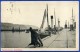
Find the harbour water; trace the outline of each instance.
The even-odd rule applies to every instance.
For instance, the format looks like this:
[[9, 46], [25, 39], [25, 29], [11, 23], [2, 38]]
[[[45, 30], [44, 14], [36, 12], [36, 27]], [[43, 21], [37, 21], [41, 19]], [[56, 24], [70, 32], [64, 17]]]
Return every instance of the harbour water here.
[[5, 31], [1, 32], [1, 47], [4, 48], [21, 48], [25, 47], [30, 43], [31, 39], [30, 35], [31, 37], [31, 34], [30, 33], [20, 32], [14, 32], [14, 33], [11, 31]]

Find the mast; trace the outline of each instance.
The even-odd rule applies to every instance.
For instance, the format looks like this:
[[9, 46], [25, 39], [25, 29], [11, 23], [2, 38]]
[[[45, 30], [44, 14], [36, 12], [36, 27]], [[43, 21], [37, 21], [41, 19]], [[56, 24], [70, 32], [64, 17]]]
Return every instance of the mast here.
[[47, 24], [49, 28], [49, 24], [48, 15], [48, 3], [47, 6]]
[[56, 26], [56, 18], [55, 13], [55, 9], [54, 7], [54, 11], [55, 23], [55, 28]]
[[69, 27], [69, 20], [68, 22], [68, 29]]
[[73, 7], [72, 10], [72, 23], [74, 27], [74, 23], [73, 12]]

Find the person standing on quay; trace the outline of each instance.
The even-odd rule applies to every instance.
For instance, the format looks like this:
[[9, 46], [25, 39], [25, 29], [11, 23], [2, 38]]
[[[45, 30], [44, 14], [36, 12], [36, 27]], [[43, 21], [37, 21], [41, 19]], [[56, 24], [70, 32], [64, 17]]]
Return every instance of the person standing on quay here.
[[32, 29], [32, 27], [29, 28], [31, 29], [29, 29], [31, 33], [31, 43], [28, 45], [34, 45], [35, 47], [39, 45], [39, 47], [43, 46], [43, 44], [40, 37], [38, 33]]

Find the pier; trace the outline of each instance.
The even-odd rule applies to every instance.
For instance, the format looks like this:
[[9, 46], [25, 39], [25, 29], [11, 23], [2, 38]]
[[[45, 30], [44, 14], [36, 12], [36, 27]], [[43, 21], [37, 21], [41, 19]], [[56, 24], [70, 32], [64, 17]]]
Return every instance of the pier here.
[[[43, 45], [43, 47], [35, 47], [38, 48], [76, 48], [76, 40], [75, 35], [76, 37], [76, 32], [74, 31], [69, 31], [69, 29], [64, 29], [61, 31], [56, 33], [58, 34], [54, 35], [56, 34], [51, 34], [51, 36], [48, 36], [42, 39]], [[28, 48], [27, 46], [26, 48]]]
[[70, 31], [67, 29], [65, 29], [61, 31], [56, 34], [57, 35], [51, 34], [51, 37], [46, 38], [48, 39], [43, 40], [43, 42], [44, 46], [42, 47], [47, 48], [75, 48], [76, 46], [76, 40], [75, 35], [76, 37], [76, 32], [74, 31]]

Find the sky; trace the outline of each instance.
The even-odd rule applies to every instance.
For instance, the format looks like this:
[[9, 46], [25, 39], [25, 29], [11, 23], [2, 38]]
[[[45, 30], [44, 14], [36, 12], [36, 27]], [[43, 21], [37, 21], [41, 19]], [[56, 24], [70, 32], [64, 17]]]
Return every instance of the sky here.
[[[64, 1], [47, 1], [49, 2], [45, 1], [46, 2], [42, 1], [11, 1], [13, 2], [7, 1], [2, 1], [1, 4], [1, 22], [11, 23], [16, 24], [31, 25], [33, 25], [39, 27], [41, 26], [42, 21], [44, 14], [45, 9], [47, 8], [46, 6], [48, 3], [48, 9], [49, 21], [50, 26], [51, 24], [51, 19], [50, 18], [52, 14], [53, 16], [53, 25], [55, 25], [54, 8], [55, 9], [56, 23], [58, 25], [57, 21], [58, 17], [60, 21], [60, 26], [64, 27], [66, 19], [68, 24], [68, 21], [70, 25], [71, 24], [72, 14], [72, 7], [73, 9], [73, 15], [76, 22], [79, 16], [79, 2], [77, 1], [68, 1], [70, 2], [66, 1], [62, 2]], [[48, 26], [47, 25], [47, 18], [45, 21], [44, 27]]]

